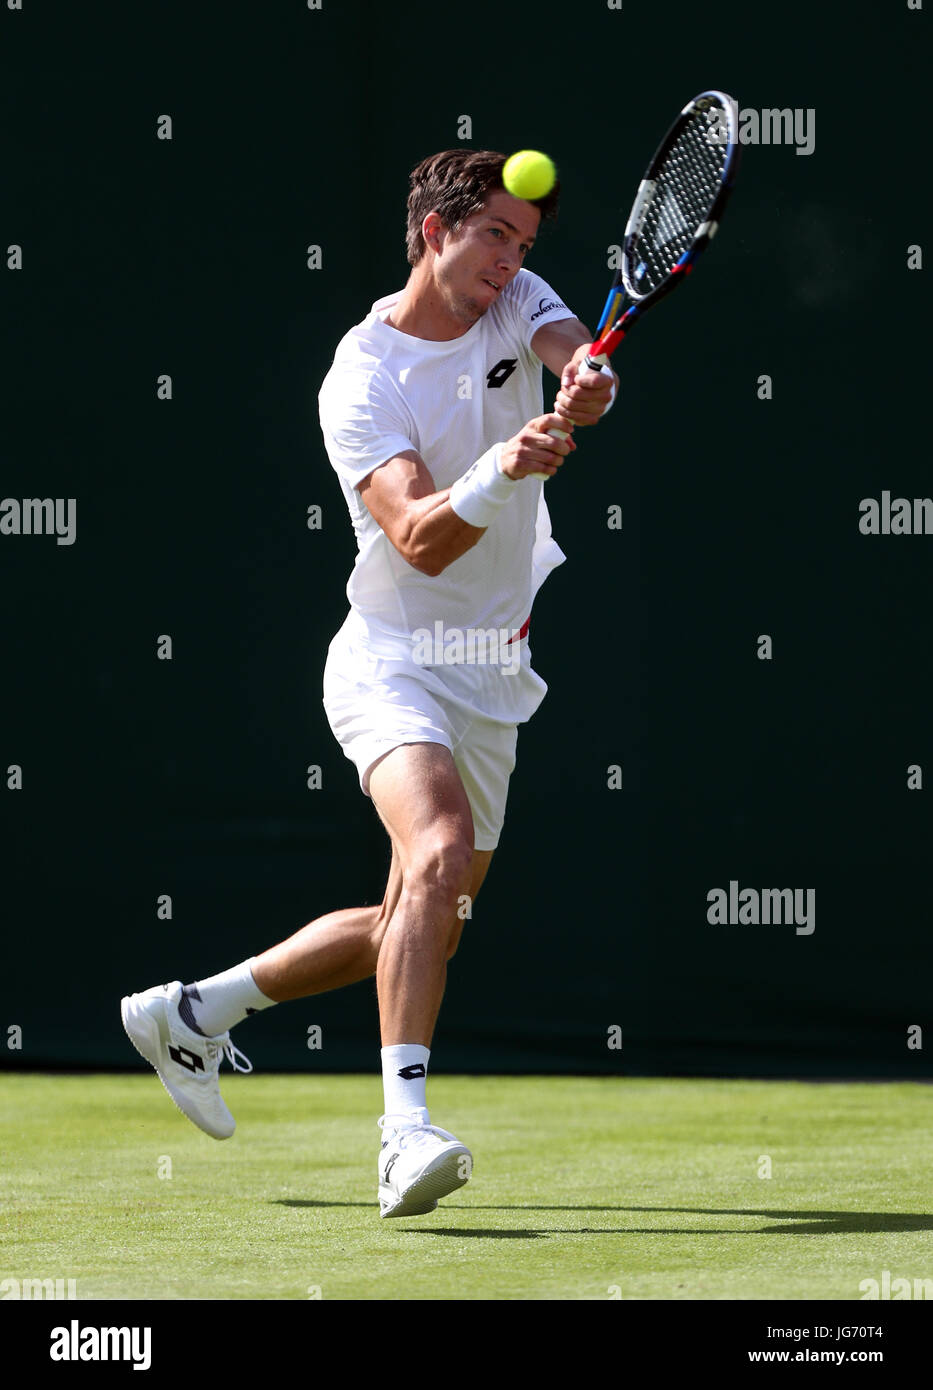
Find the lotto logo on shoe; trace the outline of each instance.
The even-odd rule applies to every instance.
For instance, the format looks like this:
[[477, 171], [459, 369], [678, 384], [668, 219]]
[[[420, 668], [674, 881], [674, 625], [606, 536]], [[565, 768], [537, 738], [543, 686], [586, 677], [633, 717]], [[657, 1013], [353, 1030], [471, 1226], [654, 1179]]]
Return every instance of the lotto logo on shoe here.
[[168, 1052], [173, 1061], [193, 1073], [205, 1070], [203, 1059], [187, 1049], [169, 1045]]
[[397, 1075], [406, 1080], [412, 1080], [426, 1076], [426, 1069], [423, 1063], [409, 1065], [399, 1070]]

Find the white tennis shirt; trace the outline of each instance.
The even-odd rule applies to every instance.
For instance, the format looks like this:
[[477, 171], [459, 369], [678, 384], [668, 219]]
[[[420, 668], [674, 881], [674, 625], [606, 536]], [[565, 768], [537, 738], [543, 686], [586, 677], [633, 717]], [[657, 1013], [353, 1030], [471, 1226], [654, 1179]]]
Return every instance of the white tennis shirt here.
[[405, 450], [417, 450], [440, 490], [450, 486], [494, 444], [511, 439], [526, 422], [543, 413], [542, 362], [530, 346], [533, 335], [544, 324], [574, 316], [544, 280], [523, 268], [466, 334], [447, 342], [418, 339], [384, 322], [401, 291], [377, 301], [366, 318], [342, 338], [319, 395], [320, 420], [328, 456], [338, 476], [356, 534], [358, 555], [346, 590], [350, 605], [365, 626], [366, 645], [389, 652], [411, 642], [414, 631], [442, 622], [446, 628], [521, 628], [531, 611], [533, 597], [549, 572], [566, 558], [553, 539], [541, 480], [527, 477], [516, 484], [515, 492], [476, 545], [436, 576], [425, 575], [404, 560], [369, 512], [355, 488], [374, 469]]

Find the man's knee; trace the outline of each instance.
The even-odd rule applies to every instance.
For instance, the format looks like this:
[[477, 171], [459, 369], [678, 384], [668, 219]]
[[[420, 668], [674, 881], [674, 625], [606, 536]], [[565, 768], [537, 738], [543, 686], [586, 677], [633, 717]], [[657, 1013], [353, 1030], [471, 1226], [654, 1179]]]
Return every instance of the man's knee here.
[[414, 891], [436, 895], [442, 902], [455, 904], [462, 895], [468, 894], [472, 878], [473, 858], [472, 836], [459, 829], [444, 829], [425, 834], [414, 846], [408, 870], [405, 875], [406, 885]]
[[478, 893], [487, 873], [492, 856], [492, 851], [474, 851], [472, 862], [471, 879], [468, 889], [458, 896], [455, 915], [453, 919], [448, 939], [446, 959], [451, 960], [456, 953], [461, 940], [464, 928], [472, 916], [472, 910]]

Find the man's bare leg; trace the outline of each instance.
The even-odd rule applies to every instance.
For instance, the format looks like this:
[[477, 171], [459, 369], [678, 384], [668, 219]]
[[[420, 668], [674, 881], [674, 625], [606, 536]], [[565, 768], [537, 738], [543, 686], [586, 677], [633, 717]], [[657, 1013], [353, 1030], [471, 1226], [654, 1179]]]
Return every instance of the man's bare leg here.
[[[449, 752], [437, 744], [396, 749], [382, 762], [377, 804], [394, 844], [386, 892], [380, 907], [352, 908], [319, 918], [264, 954], [189, 988], [176, 982], [124, 997], [120, 1004], [124, 1027], [139, 1052], [155, 1069], [175, 1103], [198, 1127], [219, 1140], [230, 1136], [236, 1125], [217, 1088], [220, 1049], [201, 1042], [220, 1036], [250, 1013], [269, 1004], [320, 992], [378, 974], [383, 1040], [383, 1079], [389, 1074], [396, 1089], [391, 1110], [398, 1112], [398, 1076], [392, 1074], [386, 1051], [410, 1046], [420, 1054], [429, 1045], [446, 978], [446, 962], [457, 947], [466, 914], [457, 911], [465, 884], [474, 901], [491, 862], [492, 851], [472, 851], [473, 827], [463, 788]], [[381, 1214], [405, 1214], [404, 1206]], [[450, 1154], [469, 1154], [458, 1145]], [[453, 1186], [465, 1180], [458, 1170]], [[424, 1105], [423, 1093], [414, 1106]]]
[[435, 1209], [438, 1201], [470, 1180], [472, 1153], [458, 1138], [429, 1124], [426, 1089], [432, 1037], [446, 982], [446, 963], [456, 946], [463, 921], [457, 910], [486, 866], [475, 862], [473, 819], [465, 790], [449, 749], [437, 743], [401, 746], [385, 757], [370, 773], [370, 793], [392, 840], [402, 871], [402, 890], [383, 938], [377, 965], [385, 1113], [380, 1121], [383, 1133], [378, 1163], [380, 1217], [420, 1216]]
[[[378, 906], [342, 909], [313, 920], [290, 937], [257, 956], [252, 968], [253, 978], [264, 995], [280, 1003], [343, 987], [375, 975], [382, 942], [399, 900], [402, 889], [402, 874], [398, 849], [394, 846], [384, 901]], [[471, 902], [475, 901], [495, 851], [474, 851], [471, 878], [468, 890]], [[449, 923], [445, 961], [454, 953], [464, 925], [464, 919], [456, 905]], [[441, 993], [446, 969], [445, 965], [441, 982]]]
[[383, 904], [376, 906], [338, 910], [310, 922], [289, 938], [257, 956], [252, 968], [254, 980], [263, 994], [277, 1002], [292, 1000], [346, 986], [374, 975], [380, 946], [386, 927], [395, 909], [402, 886], [401, 869], [394, 847]]
[[[385, 895], [380, 906], [343, 909], [316, 919], [276, 946], [226, 971], [183, 987], [179, 1008], [183, 1023], [208, 1036], [220, 1036], [248, 1015], [271, 1005], [339, 988], [376, 975], [384, 1037], [412, 1030], [404, 1041], [415, 1043], [431, 1035], [444, 989], [447, 959], [455, 950], [464, 922], [457, 909], [464, 894], [476, 897], [493, 852], [474, 852], [472, 817], [464, 788], [448, 749], [436, 744], [401, 745], [383, 758], [371, 775], [372, 795], [392, 840], [393, 852]], [[386, 936], [391, 938], [384, 962]]]
[[390, 835], [401, 866], [402, 890], [381, 942], [376, 973], [383, 1047], [413, 1043], [429, 1048], [444, 989], [447, 961], [457, 937], [458, 905], [473, 885], [474, 831], [468, 798], [449, 750], [438, 744], [416, 744], [399, 747], [383, 758], [370, 775], [370, 794]]

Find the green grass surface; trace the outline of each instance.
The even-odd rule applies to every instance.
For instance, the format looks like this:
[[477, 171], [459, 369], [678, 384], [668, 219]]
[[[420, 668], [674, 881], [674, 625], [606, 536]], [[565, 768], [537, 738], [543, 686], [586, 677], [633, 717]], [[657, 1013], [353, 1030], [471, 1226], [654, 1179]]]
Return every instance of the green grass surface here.
[[[933, 1202], [930, 1185], [931, 1090], [919, 1084], [827, 1084], [701, 1080], [432, 1077], [429, 1094], [433, 1118], [471, 1145], [475, 1160], [474, 1179], [427, 1217], [381, 1221], [375, 1194], [381, 1086], [377, 1077], [222, 1076], [222, 1091], [239, 1124], [234, 1138], [216, 1143], [178, 1114], [154, 1076], [0, 1076], [0, 1278], [76, 1278], [78, 1299], [307, 1299], [314, 1288], [326, 1299], [858, 1299], [863, 1278], [933, 1276]], [[765, 1155], [773, 1176], [759, 1177]]]

